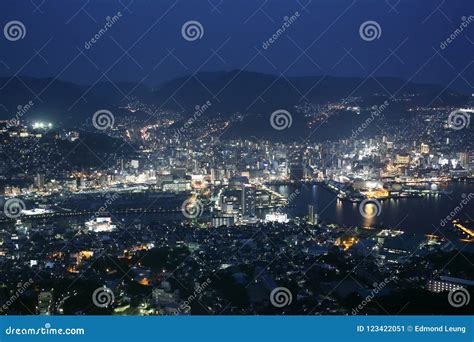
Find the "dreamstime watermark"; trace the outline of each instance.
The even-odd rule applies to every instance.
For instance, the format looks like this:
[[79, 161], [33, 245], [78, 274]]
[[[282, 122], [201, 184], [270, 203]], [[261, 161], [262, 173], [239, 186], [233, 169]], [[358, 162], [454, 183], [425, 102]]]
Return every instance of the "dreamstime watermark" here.
[[469, 127], [470, 123], [470, 117], [471, 113], [474, 113], [474, 109], [460, 109], [452, 111], [449, 115], [447, 121], [449, 127], [454, 130], [460, 130]]
[[294, 14], [289, 17], [287, 16], [284, 17], [284, 21], [280, 28], [278, 28], [272, 36], [262, 43], [262, 47], [265, 51], [267, 49], [280, 38], [291, 25], [297, 21], [300, 16], [300, 14], [297, 10]]
[[291, 127], [293, 121], [291, 113], [286, 110], [282, 109], [280, 109], [273, 112], [270, 117], [270, 123], [272, 127], [276, 130], [283, 130]]
[[115, 118], [112, 112], [108, 110], [104, 109], [101, 109], [94, 113], [92, 120], [92, 123], [95, 128], [99, 130], [105, 130], [113, 127], [113, 126], [115, 122]]
[[359, 28], [359, 34], [362, 39], [369, 42], [380, 38], [382, 33], [382, 30], [380, 25], [378, 22], [370, 20], [371, 21], [366, 21], [361, 24]]
[[291, 292], [288, 288], [284, 287], [276, 287], [271, 291], [270, 296], [270, 300], [271, 304], [275, 307], [280, 308], [290, 305], [292, 302], [293, 297]]
[[461, 197], [463, 198], [460, 202], [446, 217], [442, 219], [440, 223], [441, 227], [443, 227], [461, 212], [464, 207], [474, 198], [474, 193], [468, 193], [467, 195], [462, 193]]
[[195, 288], [192, 294], [178, 306], [178, 314], [184, 311], [185, 312], [186, 312], [192, 309], [191, 308], [190, 304], [200, 296], [212, 282], [211, 278], [207, 278], [206, 280], [197, 286]]
[[120, 194], [118, 193], [115, 193], [111, 194], [107, 194], [106, 196], [107, 198], [102, 206], [92, 215], [91, 220], [95, 219], [95, 218], [99, 217], [108, 212], [108, 209], [112, 203], [120, 197]]
[[451, 306], [455, 308], [460, 308], [460, 307], [468, 305], [470, 301], [470, 294], [468, 290], [462, 287], [460, 287], [450, 291], [448, 294], [448, 301]]
[[15, 127], [19, 125], [20, 121], [20, 120], [27, 112], [31, 110], [34, 105], [35, 105], [33, 101], [30, 100], [29, 102], [24, 105], [18, 105], [17, 107], [17, 111], [14, 118], [10, 119], [7, 123], [7, 128]]
[[185, 22], [181, 28], [181, 32], [182, 36], [185, 40], [190, 42], [198, 40], [203, 38], [204, 33], [204, 29], [202, 25], [199, 21], [193, 20]]
[[4, 313], [3, 312], [8, 310], [11, 305], [33, 284], [33, 280], [30, 278], [29, 280], [24, 283], [19, 283], [17, 284], [17, 288], [14, 293], [0, 308], [0, 313]]
[[89, 50], [93, 45], [99, 41], [104, 34], [116, 23], [122, 18], [122, 14], [119, 10], [113, 17], [107, 16], [106, 18], [106, 22], [100, 30], [88, 41], [84, 43], [85, 50]]
[[189, 198], [183, 202], [181, 208], [182, 215], [189, 219], [195, 219], [201, 216], [204, 210], [204, 208], [203, 204], [199, 199], [193, 198]]
[[373, 218], [380, 215], [382, 208], [381, 204], [377, 199], [367, 198], [362, 201], [359, 205], [359, 211], [360, 213], [363, 217], [368, 219]]
[[16, 198], [11, 198], [7, 200], [6, 200], [4, 204], [4, 208], [3, 211], [5, 215], [6, 216], [10, 218], [17, 218], [22, 215], [22, 211], [26, 209], [26, 206], [23, 200]]
[[275, 210], [276, 213], [280, 213], [296, 199], [301, 193], [299, 189], [297, 189], [289, 195], [286, 202], [284, 206], [280, 207]]
[[357, 305], [357, 307], [352, 310], [352, 315], [357, 315], [359, 312], [361, 310], [369, 304], [377, 294], [391, 282], [391, 281], [395, 278], [391, 277], [389, 278], [385, 278], [382, 282], [373, 284], [373, 288], [369, 294], [363, 299], [361, 303]]
[[440, 43], [440, 48], [443, 50], [447, 48], [449, 44], [451, 44], [457, 37], [461, 35], [466, 28], [474, 21], [474, 16], [470, 15], [469, 17], [464, 16], [461, 18], [462, 22], [461, 23], [457, 29], [453, 31], [447, 39]]
[[98, 288], [93, 292], [92, 299], [92, 303], [93, 301], [94, 305], [100, 308], [107, 308], [113, 304], [115, 300], [115, 297], [113, 291], [109, 288], [105, 286], [103, 286]]
[[352, 134], [351, 137], [352, 139], [356, 139], [367, 127], [387, 109], [390, 104], [387, 99], [386, 101], [385, 99], [384, 103], [377, 107], [376, 108], [375, 110], [371, 112], [370, 116], [359, 126], [358, 126], [356, 130], [352, 130]]
[[50, 323], [45, 323], [44, 327], [36, 328], [17, 328], [10, 326], [5, 329], [5, 334], [8, 335], [85, 335], [85, 329], [81, 328], [52, 328]]
[[177, 139], [181, 137], [186, 131], [188, 129], [209, 109], [212, 105], [212, 102], [208, 100], [202, 105], [197, 105], [195, 106], [195, 110], [192, 117], [187, 120], [182, 126], [175, 130], [174, 137]]
[[26, 28], [24, 24], [20, 21], [16, 20], [15, 20], [8, 22], [4, 27], [4, 35], [6, 39], [13, 42], [22, 39], [24, 39], [26, 35]]

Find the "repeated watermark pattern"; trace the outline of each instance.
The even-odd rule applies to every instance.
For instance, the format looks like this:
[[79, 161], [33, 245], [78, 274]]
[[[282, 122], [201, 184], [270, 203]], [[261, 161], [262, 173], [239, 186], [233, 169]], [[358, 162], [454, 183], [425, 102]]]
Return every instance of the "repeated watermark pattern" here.
[[112, 112], [106, 109], [101, 109], [94, 113], [92, 119], [92, 123], [95, 128], [99, 130], [105, 130], [109, 129], [113, 127], [115, 122], [115, 117]]
[[443, 50], [447, 48], [451, 43], [465, 31], [474, 20], [474, 16], [470, 15], [469, 17], [464, 16], [461, 18], [462, 22], [461, 23], [457, 29], [453, 31], [447, 39], [440, 43], [440, 48]]
[[352, 130], [352, 134], [351, 137], [352, 139], [356, 139], [359, 135], [363, 133], [368, 126], [376, 119], [381, 115], [383, 114], [390, 104], [388, 100], [385, 100], [383, 104], [378, 106], [375, 110], [373, 110], [368, 118], [359, 126], [354, 130]]
[[272, 35], [272, 36], [262, 43], [262, 47], [265, 51], [267, 49], [281, 37], [291, 26], [293, 24], [297, 21], [300, 16], [300, 14], [297, 10], [293, 15], [284, 17], [284, 21], [280, 28], [277, 29]]
[[175, 131], [174, 135], [176, 139], [180, 138], [204, 113], [212, 106], [212, 102], [209, 100], [204, 103], [204, 104], [195, 106], [195, 110], [192, 117], [187, 120], [186, 121], [182, 126], [175, 130]]
[[181, 208], [182, 215], [189, 219], [195, 219], [201, 216], [204, 210], [204, 206], [202, 202], [198, 199], [194, 198], [189, 198], [183, 202]]
[[4, 35], [7, 40], [14, 42], [25, 38], [26, 34], [26, 28], [24, 24], [20, 21], [16, 20], [15, 20], [8, 22], [4, 27]]
[[379, 39], [381, 37], [382, 31], [380, 24], [378, 22], [370, 20], [371, 21], [366, 21], [361, 24], [359, 28], [359, 34], [362, 39], [369, 42]]
[[190, 310], [191, 310], [191, 304], [205, 291], [207, 287], [211, 285], [212, 281], [212, 280], [208, 278], [203, 282], [195, 287], [193, 293], [189, 296], [181, 303], [180, 304], [178, 308], [178, 313], [186, 312]]
[[15, 127], [19, 125], [20, 123], [21, 118], [32, 109], [34, 105], [35, 105], [33, 101], [30, 100], [29, 102], [24, 105], [18, 105], [17, 107], [17, 111], [14, 118], [10, 119], [7, 123], [7, 127]]
[[284, 287], [276, 287], [271, 291], [270, 296], [270, 301], [273, 306], [277, 308], [283, 308], [283, 307], [291, 305], [293, 298], [291, 291], [288, 288]]
[[382, 208], [381, 204], [377, 199], [369, 198], [368, 199], [364, 199], [359, 205], [359, 211], [361, 215], [365, 218], [370, 219], [380, 215]]
[[202, 24], [198, 21], [194, 20], [190, 20], [192, 21], [188, 21], [182, 25], [181, 32], [183, 38], [188, 41], [191, 42], [202, 39], [204, 34], [204, 28]]
[[474, 110], [470, 109], [459, 109], [454, 111], [453, 111], [449, 114], [448, 119], [448, 124], [451, 129], [456, 130], [460, 130], [469, 127], [470, 123], [470, 117], [471, 113], [474, 113]]
[[114, 292], [109, 288], [105, 286], [103, 286], [98, 288], [93, 292], [92, 299], [92, 303], [93, 301], [94, 305], [100, 308], [107, 308], [113, 304], [115, 300]]
[[299, 189], [295, 189], [288, 197], [285, 206], [277, 208], [275, 211], [275, 212], [279, 213], [283, 212], [285, 208], [289, 206], [291, 203], [295, 201], [297, 197], [301, 194], [301, 191]]
[[23, 283], [19, 283], [17, 284], [17, 288], [12, 296], [8, 298], [4, 304], [0, 307], [0, 313], [1, 313], [8, 310], [11, 305], [33, 284], [33, 280], [30, 278], [29, 280]]
[[18, 198], [11, 198], [7, 200], [6, 201], [4, 205], [4, 211], [3, 209], [5, 216], [6, 216], [10, 218], [17, 218], [21, 216], [23, 210], [27, 209], [26, 208], [24, 201]]
[[291, 113], [286, 110], [282, 109], [280, 109], [273, 112], [270, 117], [270, 123], [272, 127], [276, 130], [283, 130], [291, 127], [292, 125], [293, 119]]
[[448, 301], [451, 306], [455, 308], [459, 308], [463, 306], [467, 306], [469, 304], [470, 300], [470, 294], [468, 290], [462, 287], [459, 288], [451, 290], [448, 294]]
[[107, 33], [109, 29], [110, 29], [122, 18], [122, 14], [120, 11], [111, 17], [109, 16], [106, 17], [106, 22], [100, 30], [88, 41], [84, 43], [84, 46], [86, 50], [88, 50], [101, 39], [101, 37]]
[[441, 220], [440, 225], [443, 227], [448, 223], [454, 219], [467, 205], [474, 197], [474, 193], [467, 193], [469, 194], [464, 194], [462, 195], [463, 199], [460, 202], [446, 217]]
[[378, 293], [380, 293], [393, 279], [393, 277], [388, 277], [379, 283], [375, 283], [373, 284], [373, 288], [369, 294], [363, 299], [361, 303], [357, 305], [358, 306], [351, 311], [352, 315], [356, 315], [368, 305]]
[[114, 193], [112, 194], [107, 194], [106, 196], [107, 198], [102, 206], [95, 212], [91, 218], [91, 220], [92, 220], [105, 214], [108, 212], [108, 209], [113, 203], [115, 201], [120, 197], [120, 194], [118, 193]]
[[[214, 183], [222, 182], [218, 186], [225, 186], [227, 181], [231, 178], [246, 174], [249, 179], [253, 177], [254, 172], [260, 176], [254, 176], [257, 182], [264, 179], [268, 174], [272, 177], [280, 170], [276, 168], [284, 165], [285, 169], [284, 173], [286, 178], [281, 178], [287, 180], [287, 165], [294, 166], [296, 158], [289, 158], [286, 153], [288, 151], [277, 151], [277, 153], [272, 153], [275, 151], [271, 151], [271, 147], [269, 147], [266, 155], [272, 155], [272, 160], [267, 160], [264, 158], [260, 160], [256, 158], [245, 158], [248, 156], [244, 156], [241, 158], [237, 158], [236, 165], [230, 165], [229, 170], [221, 170], [217, 169], [217, 173], [216, 179], [220, 179]], [[146, 152], [152, 152], [147, 156], [152, 161], [149, 163], [143, 163], [147, 169], [146, 181], [152, 183], [156, 179], [152, 176], [157, 169], [152, 169], [157, 165], [152, 163], [159, 159], [160, 159], [158, 163], [160, 168], [167, 168], [168, 166], [179, 167], [185, 166], [187, 172], [186, 177], [190, 176], [189, 172], [191, 167], [192, 167], [200, 173], [200, 169], [204, 169], [203, 173], [205, 177], [209, 177], [209, 173], [211, 178], [214, 177], [212, 171], [216, 171], [216, 166], [218, 169], [220, 165], [225, 164], [226, 160], [220, 160], [217, 164], [213, 160], [209, 162], [207, 161], [200, 163], [201, 160], [190, 159], [199, 153], [192, 154], [195, 152], [190, 149], [185, 149], [178, 151], [185, 157], [176, 157], [174, 155], [168, 159], [174, 159], [169, 165], [165, 165], [166, 161], [161, 164], [162, 160], [166, 160], [167, 155], [163, 156], [165, 149], [176, 151], [174, 149], [175, 145], [165, 146], [162, 144], [165, 139], [160, 141], [159, 138], [153, 141], [154, 145], [152, 146], [140, 146], [140, 153], [142, 150]], [[268, 39], [262, 42], [262, 47], [264, 51], [271, 47], [276, 49], [277, 42], [281, 42], [284, 38], [292, 38], [288, 37], [284, 37], [285, 33], [288, 33], [291, 26], [298, 21], [300, 17], [300, 13], [297, 11], [292, 15], [283, 17], [283, 23], [280, 22], [281, 18], [276, 20], [279, 22], [274, 25], [277, 27], [272, 27], [270, 35]], [[205, 193], [197, 194], [183, 202], [181, 206], [181, 211], [184, 217], [191, 219], [196, 219], [202, 216], [206, 206], [203, 204], [209, 205], [208, 197], [212, 199], [210, 201], [214, 200], [213, 194]], [[181, 28], [181, 35], [184, 40], [190, 42], [198, 41], [204, 37], [204, 28], [200, 21], [190, 20], [183, 24]], [[193, 126], [196, 122], [212, 105], [211, 101], [207, 101], [202, 105], [195, 106], [193, 116], [184, 122], [184, 124], [173, 132], [176, 139], [174, 140], [179, 140], [188, 129], [195, 129]], [[113, 290], [105, 286], [101, 286], [95, 290], [92, 295], [92, 302], [96, 307], [103, 308], [110, 308], [115, 302], [115, 296]], [[292, 305], [293, 301], [293, 295], [289, 288], [283, 287], [277, 287], [272, 290], [270, 294], [270, 302], [273, 307], [282, 308]], [[292, 115], [288, 110], [282, 109], [278, 109], [270, 115], [270, 124], [273, 129], [280, 131], [291, 128], [293, 123], [293, 119]], [[368, 42], [372, 42], [381, 38], [382, 34], [382, 27], [378, 22], [371, 20], [362, 23], [359, 28], [359, 35], [362, 40]], [[176, 302], [181, 304], [179, 305], [178, 312], [190, 311], [191, 307], [191, 304], [202, 299], [204, 291], [209, 291], [209, 288], [212, 282], [208, 277], [205, 281], [195, 287], [191, 295], [186, 298], [183, 302]], [[114, 114], [110, 110], [102, 109], [94, 113], [92, 120], [92, 124], [97, 130], [104, 131], [108, 129], [114, 128], [115, 120]], [[450, 113], [448, 119], [448, 124], [451, 129], [458, 130], [469, 127], [470, 121], [470, 115], [474, 110], [467, 110], [461, 109]], [[113, 26], [121, 20], [122, 16], [122, 12], [118, 12], [114, 16], [106, 18], [106, 22], [92, 38], [84, 43], [85, 50], [88, 50], [110, 31]], [[25, 38], [26, 34], [26, 27], [22, 22], [15, 20], [7, 23], [4, 28], [4, 35], [7, 40], [12, 41], [17, 41]], [[366, 218], [373, 218], [380, 215], [382, 210], [382, 206], [378, 199], [368, 198], [361, 202], [358, 208], [361, 215]], [[386, 278], [380, 283], [374, 283], [371, 291], [357, 307], [352, 310], [353, 315], [359, 314], [369, 303], [373, 301], [376, 296], [384, 289], [393, 278]], [[374, 109], [367, 120], [365, 120], [363, 124], [356, 129], [352, 131], [352, 137], [354, 140], [359, 137], [366, 128], [373, 123], [374, 120], [384, 113], [384, 112], [390, 104], [387, 100], [383, 104], [375, 108], [375, 106], [370, 108]], [[468, 305], [470, 301], [470, 294], [465, 288], [459, 288], [448, 293], [448, 301], [450, 305], [456, 308]], [[18, 218], [26, 208], [26, 206], [23, 200], [16, 198], [10, 198], [5, 202], [4, 211], [5, 216], [12, 218]], [[444, 49], [465, 31], [474, 19], [473, 15], [468, 17], [463, 17], [460, 27], [453, 32], [445, 41], [440, 44], [442, 50]], [[464, 210], [469, 202], [474, 196], [473, 192], [464, 196], [461, 202], [446, 218], [442, 220], [441, 225], [443, 226]], [[35, 105], [33, 101], [29, 101], [26, 105], [16, 107], [19, 109], [14, 118], [13, 118], [7, 122], [7, 127], [18, 126], [24, 115]], [[19, 284], [17, 291], [15, 293], [3, 306], [0, 311], [7, 310], [12, 303], [19, 298], [24, 291], [33, 284], [31, 278], [27, 283]], [[129, 176], [139, 178], [137, 174], [142, 171], [137, 167], [131, 171], [126, 170], [116, 177], [111, 183], [114, 182], [127, 186]], [[104, 204], [91, 216], [96, 218], [108, 212], [112, 203], [120, 197], [119, 193], [115, 193], [108, 197]], [[157, 20], [153, 25], [148, 28], [140, 38], [135, 41], [133, 45], [127, 48], [122, 56], [126, 56], [132, 59], [131, 53], [133, 53], [133, 49], [141, 41], [142, 37], [152, 30], [161, 20]], [[303, 171], [305, 172], [314, 166], [314, 170], [319, 172], [318, 157], [313, 158], [310, 155], [307, 159], [305, 155], [303, 163], [305, 164], [297, 166], [309, 167]], [[323, 29], [322, 34], [317, 36], [315, 40], [311, 44], [306, 44], [305, 49], [299, 57], [295, 61], [295, 63], [302, 56], [308, 57], [307, 51], [314, 46], [320, 48], [313, 44], [317, 42], [324, 36], [325, 32]], [[173, 95], [162, 104], [164, 108], [169, 99], [175, 101], [182, 109], [187, 108], [191, 108], [195, 102], [190, 105], [187, 103], [182, 107], [178, 100], [182, 98], [179, 96], [173, 97], [180, 90], [179, 88]], [[52, 329], [50, 324], [48, 322], [42, 329], [41, 334], [53, 335], [54, 334], [60, 334], [56, 329]], [[179, 283], [181, 280], [180, 275], [178, 271], [180, 271], [180, 267], [176, 267], [175, 272], [172, 270], [162, 270], [163, 275], [169, 272]], [[247, 162], [247, 160], [251, 160], [252, 165], [257, 162], [257, 169], [255, 166], [251, 166], [250, 162], [246, 170], [238, 169], [240, 167], [239, 162], [243, 161]], [[295, 190], [288, 198], [288, 204], [295, 200], [300, 193], [300, 190]], [[321, 177], [332, 177], [331, 172], [334, 170], [321, 170]], [[346, 167], [349, 171], [352, 164], [348, 164], [341, 158], [340, 164], [342, 165], [337, 167], [342, 168]], [[169, 117], [164, 119], [159, 115], [157, 115], [152, 118], [174, 123], [173, 118], [169, 119]], [[30, 335], [38, 334], [37, 329], [28, 330], [24, 331], [22, 330], [21, 334], [32, 334]], [[218, 154], [215, 152], [215, 146], [203, 152], [205, 155], [207, 151], [213, 157]], [[209, 57], [218, 57], [222, 62], [223, 60], [217, 52], [221, 49], [220, 48], [216, 50], [212, 49], [213, 54]], [[334, 152], [332, 149], [320, 148], [321, 155]], [[250, 207], [250, 205], [257, 207], [258, 204], [252, 202], [257, 199], [252, 196], [249, 196]], [[178, 25], [173, 31], [175, 35], [179, 36], [179, 26], [182, 22], [178, 20]], [[264, 10], [262, 5], [257, 12], [260, 13], [264, 13], [270, 19], [271, 15], [267, 14]], [[36, 50], [35, 58], [37, 56], [46, 61], [46, 59]], [[146, 249], [144, 246], [139, 246], [139, 251], [144, 254]], [[103, 77], [107, 77], [108, 70], [104, 73], [102, 72], [98, 81]], [[303, 246], [309, 245], [314, 241], [302, 241]], [[371, 95], [380, 96], [380, 93], [389, 92], [381, 88], [379, 93]], [[276, 279], [281, 280], [281, 274], [272, 274]], [[336, 309], [347, 310], [351, 309], [342, 305]], [[159, 123], [153, 126], [166, 127], [165, 132], [169, 126], [163, 125], [162, 126], [160, 121]], [[270, 167], [266, 169], [268, 164], [273, 164], [278, 165], [270, 170]], [[246, 263], [250, 259], [245, 257], [240, 260], [242, 263]], [[45, 90], [44, 90], [37, 94], [38, 100], [41, 100], [41, 96]], [[134, 128], [136, 128], [135, 124], [134, 117], [130, 116], [130, 122], [133, 122]], [[155, 188], [153, 183], [148, 189], [151, 193]], [[239, 241], [242, 241], [242, 237], [246, 229], [242, 229], [242, 235], [238, 237]], [[196, 72], [207, 67], [205, 62]], [[342, 108], [345, 104], [339, 103], [334, 107]], [[313, 113], [311, 112], [307, 112], [305, 117], [312, 117]], [[17, 329], [10, 328], [10, 334], [16, 334], [13, 331], [19, 330]], [[168, 51], [171, 53], [166, 57], [172, 56], [179, 61], [179, 59], [173, 55], [172, 51]], [[347, 50], [347, 55], [350, 55], [354, 60], [358, 60]], [[199, 265], [200, 271], [204, 271], [205, 265]], [[236, 209], [235, 213], [238, 209], [238, 205], [234, 207], [232, 203], [231, 210]], [[331, 234], [337, 234], [338, 229], [331, 230]], [[354, 262], [356, 256], [348, 253], [347, 258], [354, 257]], [[125, 246], [127, 253], [131, 251], [130, 246]], [[133, 242], [141, 240], [142, 236], [138, 236]], [[184, 224], [180, 223], [181, 227], [185, 226], [186, 230], [188, 222]], [[207, 149], [209, 145], [203, 141], [203, 145]], [[322, 242], [325, 233], [321, 232], [321, 240]], [[123, 133], [118, 130], [122, 127], [115, 127], [118, 133]], [[195, 281], [196, 277], [191, 280], [189, 278], [184, 281]], [[87, 37], [81, 38], [80, 42], [84, 42]], [[220, 308], [224, 307], [223, 303], [218, 303]], [[89, 14], [89, 18], [95, 21], [94, 17]], [[261, 197], [265, 197], [258, 194], [258, 199], [260, 202]], [[287, 70], [286, 70], [280, 75], [284, 77]], [[331, 240], [334, 241], [331, 236], [331, 239], [327, 239], [328, 245]], [[354, 36], [356, 33], [356, 29], [354, 26], [353, 32]], [[120, 296], [120, 306], [122, 303], [122, 297], [126, 296]], [[320, 114], [323, 116], [328, 113], [323, 113], [322, 109]], [[233, 80], [233, 79], [224, 86], [227, 87]], [[407, 100], [407, 104], [411, 99], [406, 98], [402, 100]], [[356, 173], [356, 166], [351, 169]], [[272, 109], [267, 109], [266, 113], [268, 114]], [[168, 144], [172, 139], [166, 138]], [[257, 45], [261, 40], [263, 38], [258, 38]], [[79, 173], [76, 169], [75, 171], [74, 176]], [[147, 183], [140, 183], [140, 187], [144, 184], [150, 185]], [[216, 267], [212, 267], [212, 271], [216, 271]], [[151, 283], [157, 278], [153, 276]], [[286, 229], [291, 226], [292, 222], [284, 229]], [[189, 272], [186, 268], [187, 275], [195, 270]], [[249, 66], [253, 60], [252, 60], [245, 66]], [[140, 159], [140, 166], [142, 166], [142, 159]], [[284, 161], [280, 163], [280, 159], [286, 159]], [[112, 239], [117, 237], [111, 234]], [[295, 220], [299, 226], [300, 221]], [[328, 26], [328, 31], [333, 26]], [[23, 132], [25, 137], [28, 132]], [[222, 176], [220, 171], [225, 171]], [[118, 59], [115, 63], [119, 63], [120, 59]], [[152, 125], [152, 123], [146, 122], [146, 124]], [[268, 123], [264, 123], [267, 129]], [[234, 201], [238, 204], [238, 198]], [[183, 88], [187, 81], [182, 84]], [[288, 69], [289, 69], [294, 65], [291, 64]], [[257, 52], [262, 56], [261, 51]], [[116, 64], [112, 63], [111, 68]], [[301, 274], [302, 277], [305, 277], [305, 274]], [[270, 64], [271, 64], [271, 60], [267, 60]], [[195, 73], [188, 79], [196, 75]], [[211, 93], [213, 92], [206, 88], [206, 89]], [[206, 174], [206, 170], [211, 172]], [[330, 171], [326, 175], [325, 171]], [[258, 188], [258, 192], [260, 192], [261, 188]], [[322, 224], [320, 228], [325, 228]], [[273, 248], [268, 243], [269, 248]], [[291, 262], [298, 259], [296, 257]], [[135, 260], [135, 258], [130, 258], [130, 260]], [[191, 45], [190, 46], [196, 47], [197, 45]], [[205, 86], [204, 81], [201, 85]], [[276, 210], [279, 211], [283, 209], [281, 208]], [[289, 236], [286, 234], [282, 234], [280, 235]], [[209, 88], [215, 90], [212, 86]], [[357, 89], [353, 90], [355, 94]], [[219, 93], [213, 97], [216, 98]], [[323, 265], [327, 267], [332, 265]], [[214, 7], [217, 9], [218, 4]], [[57, 136], [63, 135], [58, 133]], [[85, 9], [81, 9], [81, 11], [85, 11]], [[207, 25], [205, 29], [209, 29]], [[147, 44], [139, 44], [143, 46]], [[400, 60], [396, 54], [394, 55]], [[383, 88], [383, 84], [379, 85]], [[86, 100], [82, 96], [81, 99]], [[229, 114], [233, 115], [236, 113], [231, 113]], [[159, 158], [152, 159], [157, 156]], [[251, 183], [255, 180], [251, 179]], [[45, 189], [48, 187], [40, 187]], [[277, 202], [279, 206], [281, 202]], [[238, 226], [236, 230], [240, 230]], [[167, 246], [171, 246], [170, 242]], [[260, 263], [263, 259], [259, 259]], [[271, 267], [267, 267], [270, 271]], [[274, 23], [276, 21], [270, 20]], [[74, 63], [70, 62], [72, 66]], [[183, 66], [185, 64], [179, 63]], [[195, 151], [200, 153], [202, 151]], [[241, 256], [239, 254], [236, 258]], [[196, 258], [192, 260], [195, 262]], [[304, 293], [299, 291], [298, 291], [298, 293]], [[341, 15], [337, 20], [342, 17]], [[308, 138], [305, 142], [309, 141]], [[301, 149], [297, 148], [300, 152]], [[216, 250], [217, 247], [213, 246]], [[140, 263], [137, 264], [141, 267]], [[332, 23], [336, 25], [336, 22]], [[297, 113], [301, 113], [299, 110]], [[153, 136], [152, 138], [149, 140], [153, 140]], [[87, 172], [81, 172], [84, 174]], [[348, 176], [352, 178], [352, 175]], [[130, 181], [132, 184], [134, 181]], [[137, 182], [133, 184], [139, 184]], [[384, 210], [388, 210], [385, 207]], [[216, 241], [216, 246], [217, 246], [217, 239]], [[307, 260], [306, 256], [304, 260]], [[203, 279], [202, 277], [197, 279]], [[205, 297], [211, 297], [210, 295]], [[242, 197], [240, 200], [243, 201]], [[191, 226], [197, 226], [195, 225], [190, 225]], [[135, 301], [136, 298], [132, 299]], [[239, 144], [241, 146], [245, 145]], [[30, 26], [28, 26], [29, 30]], [[63, 134], [67, 136], [69, 135]], [[348, 151], [347, 155], [349, 155]], [[228, 233], [229, 237], [230, 233]]]

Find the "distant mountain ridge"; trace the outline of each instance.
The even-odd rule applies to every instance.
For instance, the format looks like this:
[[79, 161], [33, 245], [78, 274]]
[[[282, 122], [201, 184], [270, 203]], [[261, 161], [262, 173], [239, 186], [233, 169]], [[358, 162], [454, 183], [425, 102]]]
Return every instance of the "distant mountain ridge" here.
[[112, 109], [119, 115], [139, 115], [125, 111], [119, 111], [118, 106], [124, 103], [124, 96], [130, 96], [147, 105], [153, 105], [158, 108], [189, 112], [191, 116], [195, 106], [212, 101], [208, 116], [217, 113], [224, 117], [229, 117], [236, 112], [267, 116], [277, 109], [292, 110], [295, 105], [305, 103], [322, 104], [338, 101], [349, 96], [362, 97], [366, 103], [381, 104], [384, 98], [396, 93], [398, 98], [408, 94], [417, 94], [412, 103], [422, 106], [433, 101], [432, 105], [441, 104], [465, 105], [468, 97], [437, 85], [428, 85], [412, 83], [394, 77], [364, 78], [321, 76], [295, 77], [279, 77], [275, 75], [237, 70], [226, 72], [204, 72], [191, 76], [177, 78], [153, 88], [133, 83], [116, 83], [100, 82], [92, 86], [79, 86], [72, 83], [54, 79], [41, 79], [25, 77], [16, 78], [0, 78], [0, 119], [11, 119], [19, 107], [32, 100], [35, 104], [23, 118], [31, 120], [38, 118], [54, 121], [57, 125], [72, 126], [90, 118], [95, 111], [104, 108]]
[[409, 93], [420, 93], [422, 97], [430, 100], [440, 94], [443, 101], [453, 101], [462, 96], [448, 89], [444, 91], [442, 86], [418, 84], [391, 77], [369, 78], [368, 79], [347, 77], [319, 76], [297, 77], [280, 77], [273, 75], [237, 70], [227, 72], [210, 72], [199, 74], [194, 77], [184, 77], [165, 83], [155, 91], [148, 94], [148, 100], [165, 107], [193, 106], [209, 100], [217, 102], [213, 109], [232, 111], [248, 111], [257, 112], [265, 110], [272, 106], [276, 108], [291, 106], [306, 100], [317, 104], [334, 101], [350, 96], [358, 96], [369, 97], [376, 93], [402, 95]]

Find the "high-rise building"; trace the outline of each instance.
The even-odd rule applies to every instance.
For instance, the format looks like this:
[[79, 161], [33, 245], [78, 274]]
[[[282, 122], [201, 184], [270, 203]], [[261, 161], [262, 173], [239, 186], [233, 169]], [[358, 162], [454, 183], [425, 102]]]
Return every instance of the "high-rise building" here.
[[410, 163], [410, 156], [407, 154], [396, 154], [396, 163], [399, 164], [405, 164], [405, 165]]
[[39, 174], [39, 172], [34, 178], [34, 184], [35, 188], [41, 189], [44, 188], [45, 184], [45, 176], [43, 174]]
[[307, 219], [309, 224], [316, 224], [315, 219], [316, 221], [316, 207], [313, 205], [308, 205], [308, 217]]
[[234, 223], [235, 221], [233, 216], [229, 215], [224, 215], [222, 216], [215, 216], [211, 218], [211, 225], [216, 228], [222, 226], [230, 227], [230, 226], [234, 225]]
[[211, 182], [213, 182], [219, 179], [219, 174], [217, 169], [215, 168], [211, 168], [210, 170], [210, 174]]
[[241, 201], [242, 209], [242, 216], [245, 217], [251, 217], [255, 216], [256, 202], [256, 190], [255, 186], [247, 184], [244, 184], [242, 188], [242, 197]]
[[474, 281], [460, 278], [456, 278], [447, 276], [440, 276], [440, 279], [432, 279], [427, 283], [426, 288], [431, 292], [439, 293], [445, 291], [452, 291], [461, 288], [465, 287], [474, 286]]
[[158, 188], [162, 188], [165, 183], [171, 183], [173, 180], [173, 175], [169, 173], [161, 173], [157, 172], [155, 175], [156, 179], [156, 184]]
[[38, 297], [38, 311], [39, 315], [51, 315], [52, 313], [53, 296], [51, 292], [41, 292]]
[[430, 150], [429, 147], [429, 145], [427, 144], [422, 143], [421, 146], [421, 153], [424, 154], [428, 154]]
[[320, 221], [320, 216], [317, 214], [315, 214], [314, 219], [314, 223], [315, 225], [319, 225]]

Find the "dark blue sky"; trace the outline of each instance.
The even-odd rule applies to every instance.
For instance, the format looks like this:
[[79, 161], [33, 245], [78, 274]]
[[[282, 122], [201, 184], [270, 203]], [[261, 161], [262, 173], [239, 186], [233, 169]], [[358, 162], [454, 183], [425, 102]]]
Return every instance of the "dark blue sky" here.
[[[20, 21], [27, 27], [24, 39], [12, 42], [0, 36], [0, 76], [10, 76], [15, 74], [39, 77], [54, 77], [79, 83], [93, 83], [102, 77], [101, 81], [141, 81], [151, 85], [200, 70], [205, 71], [242, 69], [285, 75], [395, 76], [420, 82], [444, 84], [465, 92], [473, 93], [474, 77], [474, 20], [444, 49], [440, 49], [440, 44], [459, 28], [463, 20], [474, 14], [474, 0], [294, 0], [108, 0], [81, 1], [77, 0], [2, 0], [0, 7], [1, 28], [14, 19]], [[200, 21], [204, 29], [203, 38], [189, 43], [181, 35], [181, 25], [190, 20]], [[359, 26], [369, 20], [377, 22], [381, 28], [380, 39], [365, 41], [359, 36]], [[282, 26], [285, 16], [292, 16], [298, 10], [300, 17], [265, 51], [261, 45]], [[120, 11], [123, 16], [88, 50], [83, 46], [106, 24], [106, 18]], [[218, 55], [212, 54], [219, 48]]]

